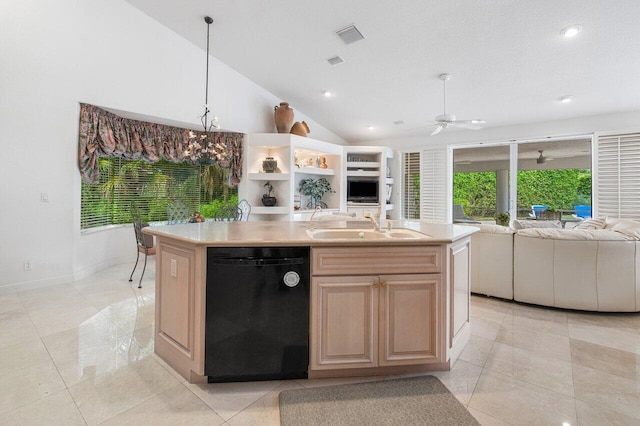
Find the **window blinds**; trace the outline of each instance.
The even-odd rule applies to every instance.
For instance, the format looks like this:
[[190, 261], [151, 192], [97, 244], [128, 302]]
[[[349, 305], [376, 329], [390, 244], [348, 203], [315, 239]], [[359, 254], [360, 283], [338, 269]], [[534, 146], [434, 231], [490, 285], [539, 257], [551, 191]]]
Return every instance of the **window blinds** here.
[[436, 222], [447, 222], [446, 212], [447, 198], [446, 183], [447, 179], [446, 175], [447, 169], [446, 163], [447, 159], [446, 147], [436, 149], [425, 149], [422, 153], [422, 178], [421, 201], [421, 219]]
[[404, 152], [402, 157], [402, 219], [420, 219], [420, 154], [419, 152]]
[[199, 210], [202, 193], [202, 181], [201, 166], [195, 166], [185, 163], [172, 163], [164, 161], [152, 163], [141, 160], [128, 160], [120, 158], [105, 158], [99, 160], [100, 175], [99, 183], [93, 184], [82, 182], [81, 207], [81, 229], [116, 224], [131, 223], [130, 206], [132, 201], [136, 202], [142, 214], [143, 220], [148, 222], [167, 220], [167, 206], [174, 200], [180, 200], [189, 206], [191, 211]]
[[597, 142], [597, 187], [595, 192], [597, 199], [597, 215], [602, 216], [636, 219], [640, 219], [640, 133], [633, 134], [607, 135], [599, 136]]

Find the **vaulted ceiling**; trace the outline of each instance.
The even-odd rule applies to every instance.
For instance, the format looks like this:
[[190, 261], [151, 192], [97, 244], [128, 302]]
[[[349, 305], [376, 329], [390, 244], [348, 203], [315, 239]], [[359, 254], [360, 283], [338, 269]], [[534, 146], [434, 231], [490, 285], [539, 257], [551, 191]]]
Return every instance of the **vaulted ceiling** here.
[[[205, 15], [213, 16], [211, 53], [220, 60], [350, 142], [396, 138], [431, 134], [433, 117], [443, 113], [443, 86], [437, 75], [447, 72], [454, 76], [447, 84], [447, 112], [455, 114], [458, 119], [484, 119], [488, 128], [625, 111], [640, 110], [640, 52], [640, 0], [400, 0], [325, 0], [321, 1], [251, 0], [125, 0], [162, 24], [204, 49], [206, 41]], [[354, 23], [365, 39], [346, 45], [335, 32]], [[583, 29], [574, 39], [565, 39], [560, 34], [562, 29], [576, 23]], [[345, 61], [332, 66], [326, 60], [338, 54]], [[563, 95], [573, 95], [573, 102], [565, 104], [557, 100]], [[332, 91], [332, 97], [324, 97], [324, 91]]]

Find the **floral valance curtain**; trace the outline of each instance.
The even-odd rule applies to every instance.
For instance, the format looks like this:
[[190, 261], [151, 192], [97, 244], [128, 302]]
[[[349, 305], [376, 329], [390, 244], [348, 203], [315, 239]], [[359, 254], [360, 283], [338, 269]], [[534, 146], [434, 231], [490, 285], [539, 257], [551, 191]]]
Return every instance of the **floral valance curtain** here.
[[[119, 157], [129, 159], [141, 159], [151, 162], [156, 162], [162, 159], [172, 162], [180, 162], [187, 161], [196, 165], [197, 161], [184, 154], [191, 140], [190, 133], [200, 138], [204, 133], [186, 129], [120, 117], [99, 107], [87, 104], [81, 104], [79, 130], [79, 168], [83, 180], [88, 183], [97, 183], [99, 179], [98, 157]], [[219, 151], [216, 160], [221, 167], [229, 170], [229, 186], [237, 186], [242, 176], [242, 149], [243, 133], [215, 132], [207, 136], [215, 138], [214, 144]]]

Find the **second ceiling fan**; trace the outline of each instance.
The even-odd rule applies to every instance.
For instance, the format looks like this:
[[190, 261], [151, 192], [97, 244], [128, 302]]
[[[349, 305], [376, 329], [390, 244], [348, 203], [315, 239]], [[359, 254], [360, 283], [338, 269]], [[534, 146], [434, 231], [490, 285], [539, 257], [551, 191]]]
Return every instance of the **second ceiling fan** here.
[[482, 128], [481, 124], [485, 124], [486, 122], [480, 119], [464, 120], [457, 120], [455, 115], [446, 113], [446, 82], [451, 79], [451, 74], [443, 73], [439, 77], [443, 82], [443, 114], [435, 117], [435, 121], [436, 129], [431, 134], [432, 136], [437, 134], [449, 127], [456, 127], [477, 130]]

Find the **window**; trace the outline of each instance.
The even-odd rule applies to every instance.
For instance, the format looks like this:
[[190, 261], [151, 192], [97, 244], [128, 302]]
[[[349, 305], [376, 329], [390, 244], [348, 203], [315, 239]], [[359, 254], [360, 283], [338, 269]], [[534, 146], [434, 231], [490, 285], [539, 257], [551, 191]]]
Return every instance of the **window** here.
[[402, 218], [407, 219], [420, 219], [420, 152], [405, 152], [402, 157]]
[[640, 219], [640, 174], [640, 134], [630, 134], [599, 136], [597, 143], [597, 150], [598, 154], [597, 161], [597, 214], [603, 216], [636, 219]]
[[134, 200], [140, 208], [144, 221], [167, 221], [167, 206], [174, 200], [180, 200], [189, 206], [192, 211], [200, 211], [207, 217], [211, 217], [216, 208], [228, 201], [237, 201], [237, 188], [230, 189], [226, 184], [228, 172], [217, 165], [209, 166], [194, 166], [187, 163], [174, 163], [163, 161], [152, 163], [141, 160], [128, 160], [120, 158], [99, 158], [100, 182], [95, 184], [82, 183], [81, 204], [81, 229], [131, 222], [130, 203]]

